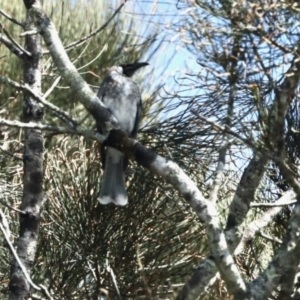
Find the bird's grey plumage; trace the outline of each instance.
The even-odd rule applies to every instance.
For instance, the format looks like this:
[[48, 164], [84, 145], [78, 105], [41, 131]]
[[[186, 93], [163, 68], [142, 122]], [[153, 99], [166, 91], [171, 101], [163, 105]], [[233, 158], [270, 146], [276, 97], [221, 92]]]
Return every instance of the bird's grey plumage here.
[[[136, 137], [141, 114], [141, 98], [139, 89], [137, 84], [129, 77], [139, 68], [148, 64], [146, 63], [137, 63], [134, 64], [118, 66], [114, 66], [110, 68], [98, 92], [98, 97], [105, 105], [112, 114], [117, 120], [122, 130], [128, 132], [131, 137]], [[102, 163], [104, 167], [104, 172], [103, 179], [98, 199], [101, 204], [115, 203], [113, 204], [123, 206], [128, 203], [128, 198], [125, 186], [125, 176], [124, 172], [127, 166], [128, 159], [124, 154], [115, 149], [109, 147], [105, 148], [102, 144], [101, 149]]]

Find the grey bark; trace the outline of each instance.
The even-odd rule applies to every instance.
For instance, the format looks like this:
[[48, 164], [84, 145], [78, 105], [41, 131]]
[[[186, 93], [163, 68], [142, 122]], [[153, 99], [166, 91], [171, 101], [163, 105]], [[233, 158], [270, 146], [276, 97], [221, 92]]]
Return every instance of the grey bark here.
[[[43, 179], [43, 134], [41, 130], [37, 129], [25, 129], [24, 161], [23, 194], [22, 198], [21, 209], [26, 214], [20, 214], [20, 224], [19, 237], [17, 243], [17, 253], [28, 274], [30, 274], [33, 266], [36, 250], [43, 197], [43, 189], [42, 185]], [[39, 35], [26, 36], [25, 43], [25, 47], [32, 55], [23, 58], [24, 76], [24, 82], [28, 84], [34, 91], [40, 94], [41, 90], [41, 82], [40, 61], [42, 53], [41, 44], [41, 39]], [[9, 287], [9, 299], [28, 300], [30, 291], [30, 285], [26, 279], [17, 261], [14, 259], [11, 266], [11, 273]], [[33, 121], [39, 123], [43, 120], [44, 110], [42, 105], [33, 100], [29, 93], [24, 92], [23, 117], [25, 122], [29, 122]], [[25, 24], [25, 30], [32, 30], [34, 26], [31, 18], [28, 13]], [[24, 1], [25, 6], [29, 9], [30, 1]]]

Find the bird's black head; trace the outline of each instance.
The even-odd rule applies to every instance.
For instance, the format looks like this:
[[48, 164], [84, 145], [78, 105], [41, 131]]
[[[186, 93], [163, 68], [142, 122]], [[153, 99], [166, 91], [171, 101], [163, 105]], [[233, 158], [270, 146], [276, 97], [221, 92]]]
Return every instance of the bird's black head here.
[[139, 62], [141, 63], [135, 62], [137, 63], [127, 64], [123, 64], [119, 65], [121, 66], [123, 70], [123, 74], [127, 76], [127, 77], [131, 77], [134, 73], [136, 71], [140, 68], [144, 66], [150, 65], [146, 62]]

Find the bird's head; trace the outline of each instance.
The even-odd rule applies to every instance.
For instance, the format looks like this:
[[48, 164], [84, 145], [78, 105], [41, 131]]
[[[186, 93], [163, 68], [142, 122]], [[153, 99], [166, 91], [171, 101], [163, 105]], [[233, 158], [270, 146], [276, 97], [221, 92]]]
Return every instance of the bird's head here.
[[142, 67], [149, 65], [147, 62], [135, 62], [137, 63], [127, 64], [121, 64], [120, 66], [122, 69], [124, 75], [128, 77], [131, 77], [134, 73], [136, 71]]

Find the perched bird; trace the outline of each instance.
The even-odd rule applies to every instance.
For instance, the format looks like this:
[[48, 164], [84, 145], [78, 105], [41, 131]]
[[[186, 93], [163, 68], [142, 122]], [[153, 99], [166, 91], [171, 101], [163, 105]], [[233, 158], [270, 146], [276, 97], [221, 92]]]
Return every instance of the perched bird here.
[[[111, 67], [108, 71], [106, 76], [98, 92], [98, 97], [117, 120], [122, 130], [128, 132], [131, 137], [135, 138], [137, 134], [142, 108], [140, 91], [136, 83], [131, 78], [135, 71], [144, 66], [148, 65], [148, 63], [132, 63], [134, 64], [129, 64]], [[98, 199], [101, 204], [115, 203], [113, 204], [123, 206], [128, 203], [128, 198], [125, 186], [125, 174], [124, 174], [128, 164], [128, 158], [122, 153], [115, 149], [101, 145], [101, 155], [104, 172], [103, 179]]]

